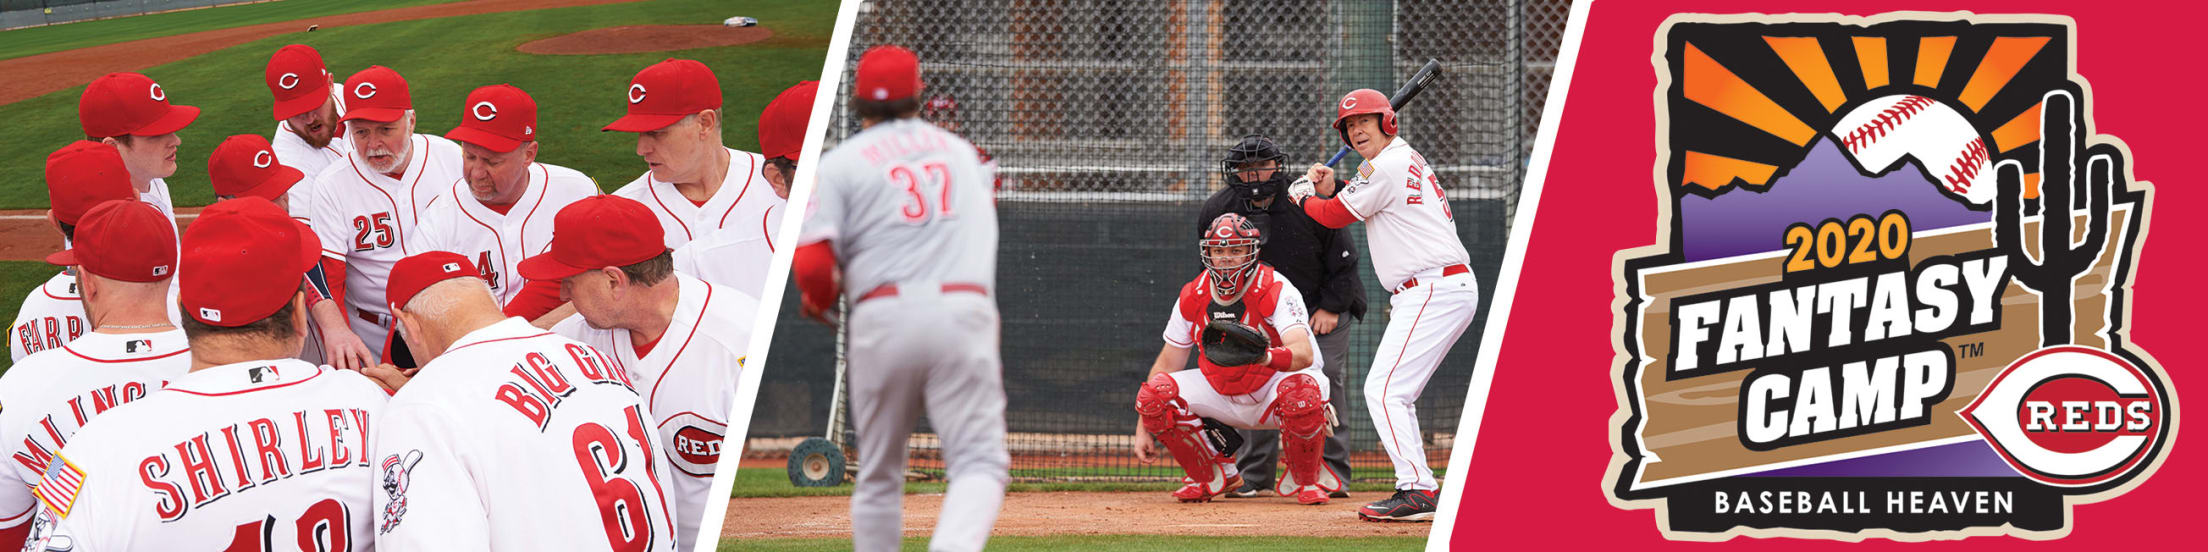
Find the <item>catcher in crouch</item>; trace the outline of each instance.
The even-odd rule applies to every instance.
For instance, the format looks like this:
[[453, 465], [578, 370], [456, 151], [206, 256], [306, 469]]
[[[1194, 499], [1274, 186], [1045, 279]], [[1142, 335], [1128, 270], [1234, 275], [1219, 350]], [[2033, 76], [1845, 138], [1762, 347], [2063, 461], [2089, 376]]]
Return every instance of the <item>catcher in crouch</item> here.
[[[1141, 423], [1135, 452], [1139, 460], [1150, 462], [1157, 452], [1149, 436], [1154, 435], [1186, 473], [1189, 484], [1171, 494], [1182, 502], [1205, 502], [1242, 484], [1231, 455], [1234, 448], [1207, 438], [1205, 417], [1241, 429], [1279, 429], [1286, 474], [1278, 480], [1276, 492], [1309, 505], [1324, 504], [1341, 486], [1341, 478], [1322, 462], [1325, 433], [1332, 426], [1327, 377], [1323, 374], [1300, 292], [1257, 258], [1265, 239], [1257, 225], [1241, 215], [1229, 212], [1211, 221], [1199, 242], [1205, 272], [1182, 288], [1164, 334], [1165, 345], [1135, 399]], [[1197, 371], [1183, 371], [1192, 346], [1201, 350]]]

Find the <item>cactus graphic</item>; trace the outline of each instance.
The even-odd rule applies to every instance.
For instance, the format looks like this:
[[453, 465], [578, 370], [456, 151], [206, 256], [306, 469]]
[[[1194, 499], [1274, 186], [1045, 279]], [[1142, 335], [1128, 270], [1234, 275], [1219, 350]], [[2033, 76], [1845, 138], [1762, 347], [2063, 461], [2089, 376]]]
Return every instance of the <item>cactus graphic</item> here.
[[[2079, 151], [2084, 140], [2084, 125], [2074, 91], [2057, 90], [2046, 93], [2042, 102], [2040, 150], [2040, 195], [2042, 219], [2039, 229], [2039, 259], [2033, 259], [2023, 248], [2022, 197], [2024, 166], [2016, 160], [2003, 161], [1996, 167], [1997, 181], [1994, 236], [1997, 247], [2009, 258], [2009, 269], [2019, 283], [2041, 294], [2041, 347], [2070, 343], [2073, 332], [2073, 280], [2088, 270], [2101, 253], [2107, 239], [2111, 196], [2116, 188], [2117, 155], [2113, 148], [2094, 147], [2085, 155]], [[2084, 241], [2072, 241], [2073, 210], [2082, 207], [2089, 213]], [[2084, 206], [2074, 202], [2079, 160], [2086, 159]]]

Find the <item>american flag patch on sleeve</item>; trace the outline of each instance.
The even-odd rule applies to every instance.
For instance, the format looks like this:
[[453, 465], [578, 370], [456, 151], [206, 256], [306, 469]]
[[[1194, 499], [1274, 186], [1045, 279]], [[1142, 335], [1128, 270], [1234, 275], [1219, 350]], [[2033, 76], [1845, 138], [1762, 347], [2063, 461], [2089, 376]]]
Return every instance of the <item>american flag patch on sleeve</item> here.
[[56, 452], [34, 493], [54, 515], [58, 519], [66, 519], [86, 479], [86, 474], [61, 454]]

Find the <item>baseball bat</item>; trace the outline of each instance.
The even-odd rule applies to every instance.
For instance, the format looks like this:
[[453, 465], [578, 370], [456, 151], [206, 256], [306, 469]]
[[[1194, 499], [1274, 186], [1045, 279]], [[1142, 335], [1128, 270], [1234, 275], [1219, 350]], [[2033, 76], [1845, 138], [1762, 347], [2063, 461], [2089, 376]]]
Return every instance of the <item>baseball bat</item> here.
[[[1437, 59], [1430, 59], [1405, 82], [1390, 98], [1390, 105], [1392, 110], [1400, 112], [1424, 90], [1430, 82], [1441, 75], [1441, 66]], [[1333, 167], [1351, 152], [1351, 148], [1345, 145], [1339, 148], [1335, 154], [1326, 161], [1325, 165]]]

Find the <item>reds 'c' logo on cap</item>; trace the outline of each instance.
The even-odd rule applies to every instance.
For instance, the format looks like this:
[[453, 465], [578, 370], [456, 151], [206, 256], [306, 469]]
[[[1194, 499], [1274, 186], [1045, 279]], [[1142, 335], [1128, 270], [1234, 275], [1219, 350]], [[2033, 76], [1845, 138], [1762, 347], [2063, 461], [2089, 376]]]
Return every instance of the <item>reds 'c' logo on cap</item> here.
[[295, 88], [300, 81], [300, 76], [295, 73], [285, 73], [278, 78], [278, 84], [280, 88], [287, 90]]
[[472, 106], [471, 113], [478, 121], [489, 121], [495, 118], [498, 114], [498, 110], [495, 105], [487, 101], [481, 101]]
[[166, 97], [165, 92], [158, 83], [149, 84], [149, 96], [153, 99], [159, 101], [166, 101]]
[[644, 86], [640, 84], [632, 84], [628, 93], [628, 98], [631, 104], [640, 103], [646, 96], [647, 92]]
[[1221, 238], [1227, 238], [1232, 237], [1233, 231], [1229, 227], [1221, 226], [1215, 230], [1216, 237]]
[[1358, 99], [1353, 95], [1347, 96], [1342, 100], [1340, 106], [1341, 109], [1351, 109], [1355, 107]]
[[272, 165], [274, 158], [272, 152], [264, 149], [255, 152], [251, 163], [257, 168], [268, 168]]
[[377, 89], [372, 82], [362, 82], [354, 87], [353, 92], [357, 98], [365, 99], [373, 97], [377, 93]]

